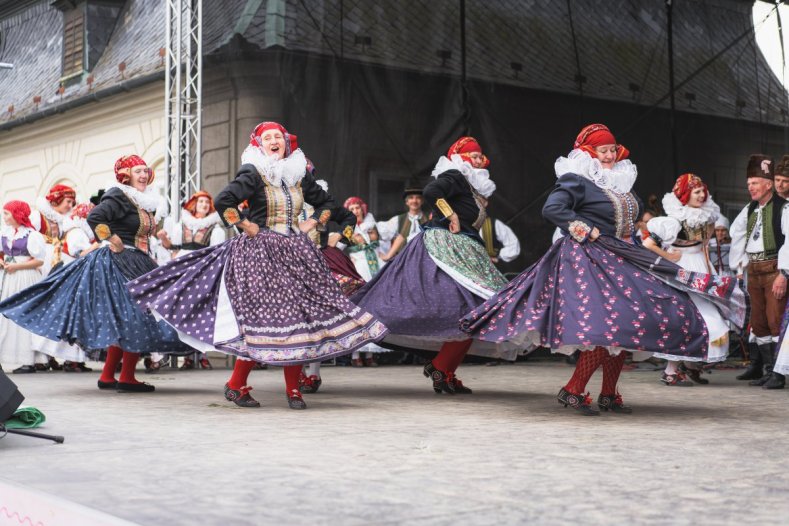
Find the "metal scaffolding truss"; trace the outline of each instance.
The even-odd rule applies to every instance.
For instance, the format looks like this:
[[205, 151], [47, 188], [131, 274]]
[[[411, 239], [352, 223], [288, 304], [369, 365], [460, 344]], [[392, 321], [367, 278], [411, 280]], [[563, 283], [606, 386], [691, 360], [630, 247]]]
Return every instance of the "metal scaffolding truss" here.
[[180, 204], [201, 187], [201, 124], [202, 60], [202, 0], [166, 0], [166, 90], [165, 111], [167, 128], [166, 133], [165, 170], [167, 176], [167, 198], [171, 215], [178, 219], [180, 215]]

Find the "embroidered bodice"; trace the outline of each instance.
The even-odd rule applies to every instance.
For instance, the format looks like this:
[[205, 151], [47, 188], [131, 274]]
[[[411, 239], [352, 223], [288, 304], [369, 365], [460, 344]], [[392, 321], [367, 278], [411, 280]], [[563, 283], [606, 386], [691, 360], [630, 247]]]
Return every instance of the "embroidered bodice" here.
[[640, 199], [632, 192], [618, 193], [612, 190], [599, 187], [592, 180], [573, 174], [565, 174], [558, 178], [556, 186], [547, 199], [543, 209], [543, 216], [549, 221], [571, 235], [580, 242], [585, 240], [595, 226], [602, 234], [630, 241], [635, 230], [635, 223], [641, 214], [642, 205]]

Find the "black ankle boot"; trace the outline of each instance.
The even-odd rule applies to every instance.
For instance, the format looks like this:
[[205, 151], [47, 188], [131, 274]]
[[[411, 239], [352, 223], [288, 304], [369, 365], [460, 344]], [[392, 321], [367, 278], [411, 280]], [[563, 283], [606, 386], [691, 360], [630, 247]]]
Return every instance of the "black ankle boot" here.
[[447, 381], [448, 377], [446, 373], [435, 368], [431, 362], [424, 366], [423, 372], [424, 376], [430, 378], [433, 383], [433, 388], [435, 393], [439, 394], [443, 392], [450, 394], [455, 394], [454, 390], [450, 386]]
[[785, 385], [785, 376], [781, 374], [777, 373], [773, 371], [769, 379], [764, 384], [762, 387], [764, 389], [784, 389]]
[[591, 408], [591, 399], [587, 396], [583, 394], [577, 395], [569, 392], [562, 388], [557, 395], [558, 402], [565, 407], [571, 407], [584, 416], [599, 416], [600, 412]]
[[447, 384], [454, 394], [472, 394], [473, 390], [463, 385], [462, 381], [456, 377], [454, 373], [448, 373], [447, 378]]
[[628, 414], [632, 413], [632, 408], [623, 404], [623, 400], [620, 394], [606, 395], [600, 394], [598, 398], [598, 406], [601, 411], [609, 411], [616, 413]]
[[253, 388], [246, 386], [237, 390], [235, 389], [231, 389], [227, 383], [224, 388], [224, 395], [226, 400], [234, 402], [237, 406], [248, 408], [255, 408], [260, 407], [260, 403], [250, 396], [249, 391]]

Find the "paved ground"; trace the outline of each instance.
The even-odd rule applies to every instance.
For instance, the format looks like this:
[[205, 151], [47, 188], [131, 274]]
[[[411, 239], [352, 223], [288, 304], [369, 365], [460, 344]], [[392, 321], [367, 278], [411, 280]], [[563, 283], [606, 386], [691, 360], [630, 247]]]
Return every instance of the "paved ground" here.
[[[287, 409], [280, 370], [252, 372], [253, 393], [265, 406], [259, 410], [243, 410], [223, 401], [220, 390], [228, 374], [227, 370], [175, 372], [146, 377], [158, 386], [155, 394], [137, 395], [100, 392], [95, 388], [96, 374], [48, 373], [13, 377], [30, 404], [41, 408], [49, 418], [43, 430], [67, 436], [63, 446], [10, 435], [0, 441], [2, 477], [144, 524], [424, 524], [785, 524], [789, 521], [788, 390], [767, 392], [735, 381], [733, 371], [713, 372], [709, 387], [667, 388], [658, 383], [658, 372], [625, 372], [620, 386], [635, 414], [583, 418], [557, 404], [553, 396], [570, 373], [570, 367], [552, 361], [493, 367], [464, 366], [461, 376], [476, 392], [468, 397], [435, 396], [417, 367], [384, 367], [376, 369], [324, 368], [324, 388], [308, 398], [309, 410], [300, 412]], [[596, 375], [591, 384], [593, 394], [600, 383]]]

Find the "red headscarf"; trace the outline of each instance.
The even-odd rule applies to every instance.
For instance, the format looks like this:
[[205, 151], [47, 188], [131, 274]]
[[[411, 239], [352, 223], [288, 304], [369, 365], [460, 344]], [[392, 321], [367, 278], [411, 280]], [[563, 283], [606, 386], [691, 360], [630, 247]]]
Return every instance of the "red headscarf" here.
[[71, 214], [71, 218], [79, 218], [86, 219], [89, 213], [95, 206], [93, 203], [87, 202], [86, 203], [82, 203], [78, 205], [73, 208]]
[[[124, 156], [118, 159], [115, 164], [115, 173], [117, 181], [122, 184], [129, 184], [131, 169], [136, 166], [147, 166], [146, 162], [140, 157], [136, 155], [131, 155], [129, 156]], [[147, 184], [149, 185], [153, 183], [155, 175], [152, 169], [148, 168], [148, 173], [149, 175]]]
[[188, 211], [194, 216], [196, 213], [196, 208], [198, 199], [202, 197], [208, 198], [209, 202], [209, 208], [208, 215], [212, 214], [216, 210], [214, 204], [213, 197], [207, 192], [203, 191], [199, 191], [194, 194], [184, 203], [183, 208]]
[[361, 198], [357, 197], [350, 197], [345, 200], [343, 207], [350, 210], [350, 205], [360, 205], [362, 212], [362, 219], [357, 218], [357, 224], [361, 224], [364, 219], [367, 215], [368, 211], [368, 205]]
[[65, 198], [76, 199], [76, 193], [74, 189], [66, 185], [59, 184], [52, 187], [49, 192], [46, 196], [46, 200], [55, 206], [57, 206], [61, 204]]
[[22, 201], [14, 200], [6, 203], [3, 208], [11, 213], [15, 221], [21, 226], [33, 228], [30, 218], [31, 210], [28, 204]]
[[264, 150], [261, 137], [266, 131], [274, 129], [278, 130], [283, 134], [285, 141], [285, 157], [287, 157], [298, 148], [297, 136], [289, 133], [287, 131], [281, 124], [271, 121], [267, 121], [257, 125], [250, 136], [250, 145], [255, 146], [263, 150]]
[[600, 124], [590, 124], [583, 128], [578, 135], [574, 144], [574, 149], [580, 149], [590, 154], [593, 158], [597, 158], [597, 153], [595, 148], [599, 146], [615, 144], [617, 153], [616, 162], [629, 158], [629, 150], [625, 147], [617, 143], [615, 138], [607, 126]]
[[704, 202], [709, 198], [709, 193], [707, 185], [702, 180], [699, 176], [691, 173], [687, 173], [680, 176], [677, 180], [673, 188], [673, 192], [683, 205], [687, 205], [688, 202], [693, 191], [698, 188], [703, 188], [705, 193]]
[[[452, 155], [460, 155], [462, 159], [470, 163], [471, 163], [470, 153], [476, 152], [482, 154], [482, 149], [478, 142], [474, 137], [464, 136], [457, 140], [449, 149], [446, 156], [451, 159]], [[484, 155], [482, 155], [483, 161], [483, 168], [487, 168], [490, 164], [490, 160]]]

